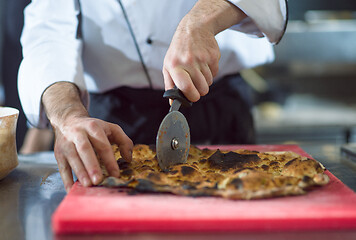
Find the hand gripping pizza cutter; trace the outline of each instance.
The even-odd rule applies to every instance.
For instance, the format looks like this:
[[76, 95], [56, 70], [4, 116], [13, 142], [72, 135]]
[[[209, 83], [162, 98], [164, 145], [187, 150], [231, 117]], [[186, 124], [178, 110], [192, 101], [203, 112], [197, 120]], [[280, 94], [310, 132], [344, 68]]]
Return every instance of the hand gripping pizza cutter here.
[[156, 139], [156, 150], [158, 163], [162, 170], [167, 170], [169, 167], [177, 164], [186, 162], [188, 156], [190, 145], [190, 132], [188, 124], [186, 119], [182, 113], [178, 111], [181, 106], [190, 107], [192, 104], [183, 94], [177, 87], [173, 87], [175, 88], [165, 91], [163, 98], [169, 98], [173, 100], [171, 107], [168, 113], [162, 121], [160, 125]]

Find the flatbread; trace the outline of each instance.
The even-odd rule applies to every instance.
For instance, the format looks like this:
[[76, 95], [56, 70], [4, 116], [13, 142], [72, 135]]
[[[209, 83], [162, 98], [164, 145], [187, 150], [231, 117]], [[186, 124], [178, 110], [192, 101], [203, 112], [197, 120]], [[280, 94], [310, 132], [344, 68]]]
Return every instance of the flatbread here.
[[324, 172], [325, 168], [316, 160], [301, 156], [293, 152], [260, 152], [241, 149], [233, 151], [224, 151], [208, 149], [201, 149], [191, 145], [187, 163], [175, 165], [165, 172], [160, 169], [156, 157], [155, 146], [141, 145], [135, 145], [133, 151], [133, 160], [129, 163], [122, 158], [116, 145], [112, 145], [121, 173], [119, 178], [107, 176], [101, 185], [108, 187], [116, 187], [134, 193], [170, 193], [189, 196], [214, 196], [232, 199], [255, 199], [304, 194], [313, 187], [325, 185], [329, 182], [329, 178]]

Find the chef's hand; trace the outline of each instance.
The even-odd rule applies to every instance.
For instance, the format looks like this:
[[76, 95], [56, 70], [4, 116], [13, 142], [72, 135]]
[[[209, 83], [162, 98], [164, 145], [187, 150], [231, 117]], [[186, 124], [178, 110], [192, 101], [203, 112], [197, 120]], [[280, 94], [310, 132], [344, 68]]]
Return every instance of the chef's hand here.
[[111, 142], [118, 144], [121, 154], [125, 160], [131, 161], [133, 143], [118, 125], [110, 123], [97, 119], [89, 117], [85, 108], [81, 102], [77, 88], [73, 84], [66, 82], [61, 82], [53, 85], [46, 90], [43, 95], [42, 100], [48, 117], [54, 130], [55, 138], [54, 152], [58, 165], [60, 174], [67, 192], [73, 184], [73, 180], [72, 169], [75, 174], [83, 186], [97, 185], [102, 181], [103, 177], [97, 156], [98, 155], [107, 169], [109, 174], [116, 177], [119, 177], [119, 168], [114, 156], [111, 146]]
[[244, 19], [246, 16], [241, 10], [227, 1], [223, 0], [199, 0], [187, 15], [182, 19], [177, 28], [165, 57], [162, 70], [164, 78], [165, 90], [171, 89], [176, 85], [190, 101], [195, 102], [208, 93], [209, 87], [213, 82], [213, 78], [217, 75], [219, 67], [220, 51], [216, 40], [215, 35], [223, 30], [228, 28]]

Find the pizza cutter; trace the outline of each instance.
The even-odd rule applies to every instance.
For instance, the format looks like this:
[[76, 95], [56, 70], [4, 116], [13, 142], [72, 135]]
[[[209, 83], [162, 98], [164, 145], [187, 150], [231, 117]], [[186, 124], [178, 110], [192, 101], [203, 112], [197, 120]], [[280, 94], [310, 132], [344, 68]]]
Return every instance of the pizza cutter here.
[[188, 156], [190, 145], [190, 130], [187, 121], [185, 117], [182, 113], [178, 111], [181, 106], [188, 107], [192, 105], [192, 104], [183, 94], [177, 87], [173, 87], [175, 88], [165, 91], [163, 98], [169, 98], [173, 100], [169, 112], [162, 121], [160, 125], [156, 139], [156, 151], [158, 163], [162, 170], [166, 170], [170, 167], [177, 164], [186, 162]]

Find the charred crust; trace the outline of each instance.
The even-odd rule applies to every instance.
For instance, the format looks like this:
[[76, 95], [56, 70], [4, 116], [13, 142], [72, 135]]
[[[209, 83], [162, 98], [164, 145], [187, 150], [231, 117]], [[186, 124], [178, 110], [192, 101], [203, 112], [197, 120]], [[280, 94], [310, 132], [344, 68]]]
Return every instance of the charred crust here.
[[119, 173], [123, 176], [128, 176], [126, 177], [132, 176], [134, 172], [133, 171], [132, 169], [126, 169], [120, 172], [122, 173]]
[[130, 163], [126, 161], [122, 158], [119, 158], [117, 161], [118, 165], [120, 169], [125, 169], [129, 167]]
[[150, 167], [151, 166], [146, 165], [142, 165], [139, 169], [142, 171], [149, 170], [153, 171], [155, 170]]
[[138, 190], [136, 191], [143, 192], [154, 192], [156, 191], [156, 187], [154, 183], [152, 181], [145, 179], [137, 179], [138, 183], [135, 188]]
[[285, 167], [287, 167], [294, 163], [295, 161], [296, 163], [296, 159], [293, 159], [289, 161], [285, 164]]
[[196, 170], [194, 168], [187, 166], [182, 166], [181, 168], [181, 172], [183, 176], [189, 175], [193, 174]]
[[178, 170], [171, 170], [173, 171], [168, 171], [169, 174], [174, 175], [178, 173]]
[[315, 166], [315, 170], [319, 173], [323, 172], [323, 169], [321, 165], [317, 162], [313, 160], [315, 165], [313, 166]]
[[193, 185], [189, 183], [190, 184], [183, 184], [182, 187], [184, 190], [196, 190], [197, 188]]
[[269, 166], [264, 164], [264, 165], [261, 166], [261, 167], [264, 171], [268, 171], [269, 170]]
[[203, 154], [209, 154], [215, 151], [208, 148], [204, 148], [201, 150]]
[[258, 154], [251, 154], [247, 155], [243, 154], [239, 154], [234, 152], [223, 153], [219, 150], [217, 150], [214, 154], [207, 159], [208, 165], [209, 163], [210, 168], [217, 169], [222, 170], [220, 171], [225, 171], [230, 169], [243, 168], [250, 164], [256, 163], [262, 160], [256, 155]]
[[199, 160], [199, 163], [203, 164], [207, 162], [207, 159], [203, 159]]
[[239, 178], [235, 178], [229, 183], [232, 185], [233, 185], [235, 189], [239, 189], [243, 188], [243, 181]]
[[312, 181], [312, 178], [306, 175], [304, 177], [303, 175], [302, 181], [304, 182], [308, 182]]
[[153, 181], [160, 181], [161, 179], [161, 177], [159, 173], [152, 173], [154, 172], [148, 174], [147, 178]]

